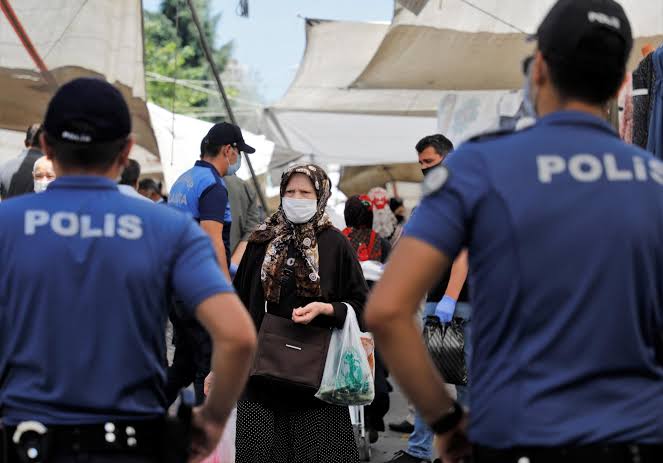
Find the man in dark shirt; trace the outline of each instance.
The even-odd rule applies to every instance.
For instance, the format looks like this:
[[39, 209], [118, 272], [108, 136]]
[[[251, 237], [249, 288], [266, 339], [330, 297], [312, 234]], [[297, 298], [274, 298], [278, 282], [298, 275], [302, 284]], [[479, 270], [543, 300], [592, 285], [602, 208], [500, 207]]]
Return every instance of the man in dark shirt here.
[[0, 197], [4, 200], [11, 197], [34, 192], [33, 168], [37, 160], [43, 156], [40, 143], [40, 136], [42, 132], [42, 128], [40, 124], [33, 124], [27, 129], [25, 141], [25, 150], [17, 157], [10, 160], [0, 167]]
[[[436, 315], [444, 322], [448, 322], [455, 316], [469, 320], [470, 314], [465, 286], [468, 270], [467, 251], [462, 251], [451, 268], [428, 293], [423, 315], [424, 319], [429, 316]], [[419, 414], [415, 413], [413, 430], [408, 440], [407, 450], [396, 454], [392, 462], [397, 463], [411, 463], [428, 462], [432, 459], [433, 433]], [[454, 148], [452, 142], [439, 133], [425, 137], [419, 141], [415, 148], [417, 152], [422, 172], [427, 179], [436, 177], [438, 170], [447, 156]], [[457, 387], [457, 393], [461, 402], [466, 400], [464, 387]], [[389, 425], [393, 429], [403, 425]]]
[[230, 233], [230, 239], [231, 261], [234, 266], [239, 266], [247, 245], [249, 236], [260, 224], [261, 218], [255, 191], [252, 186], [236, 175], [226, 175], [223, 179], [228, 190], [232, 221], [233, 224]]

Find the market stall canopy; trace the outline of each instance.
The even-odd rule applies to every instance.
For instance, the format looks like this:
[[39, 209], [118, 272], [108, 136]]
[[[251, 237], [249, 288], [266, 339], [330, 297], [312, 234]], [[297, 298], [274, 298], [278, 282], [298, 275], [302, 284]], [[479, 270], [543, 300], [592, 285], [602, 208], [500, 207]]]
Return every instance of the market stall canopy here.
[[419, 183], [424, 179], [419, 164], [415, 162], [407, 164], [397, 164], [373, 166], [353, 166], [344, 168], [338, 188], [348, 197], [359, 194], [364, 194], [376, 185], [384, 185], [388, 183], [405, 182], [414, 182]]
[[302, 111], [403, 116], [429, 116], [435, 113], [439, 100], [439, 93], [435, 91], [356, 89], [349, 88], [366, 66], [374, 55], [389, 28], [389, 24], [308, 19], [305, 26], [306, 42], [306, 49], [296, 77], [284, 97], [270, 108], [271, 111]]
[[[371, 60], [352, 85], [356, 88], [387, 89], [486, 90], [516, 89], [522, 86], [521, 61], [532, 50], [533, 45], [525, 41], [526, 35], [533, 33], [555, 0], [429, 0], [417, 15], [408, 3], [397, 0], [392, 23]], [[619, 0], [630, 19], [636, 41], [630, 64], [632, 70], [641, 59], [640, 49], [646, 42], [658, 46], [663, 40], [663, 0]]]
[[[161, 162], [166, 188], [169, 190], [180, 175], [192, 167], [200, 157], [200, 143], [213, 124], [209, 122], [182, 115], [175, 114], [155, 104], [148, 103], [149, 113], [161, 154]], [[255, 148], [256, 152], [250, 155], [256, 175], [259, 176], [266, 173], [274, 150], [274, 143], [268, 140], [263, 136], [254, 134], [242, 129], [242, 134], [247, 144]], [[251, 178], [247, 163], [243, 162], [237, 175], [241, 178], [247, 180]]]
[[144, 78], [142, 14], [141, 2], [134, 0], [24, 0], [18, 1], [0, 0], [0, 77], [0, 128], [24, 132], [28, 126], [42, 120], [48, 101], [58, 86], [76, 77], [85, 76], [104, 78], [118, 88], [127, 100], [132, 114], [133, 130], [137, 143], [153, 155], [158, 155], [158, 149], [145, 103], [145, 82]]
[[[297, 75], [286, 95], [278, 102], [264, 111], [263, 130], [280, 146], [286, 148], [291, 158], [292, 151], [311, 156], [316, 162], [344, 165], [367, 165], [401, 163], [414, 153], [414, 144], [424, 134], [436, 132], [440, 92], [431, 91], [352, 89], [348, 88], [374, 54], [388, 28], [388, 24], [317, 20], [308, 19], [306, 23], [306, 49]], [[273, 156], [273, 165], [285, 163], [281, 156]]]

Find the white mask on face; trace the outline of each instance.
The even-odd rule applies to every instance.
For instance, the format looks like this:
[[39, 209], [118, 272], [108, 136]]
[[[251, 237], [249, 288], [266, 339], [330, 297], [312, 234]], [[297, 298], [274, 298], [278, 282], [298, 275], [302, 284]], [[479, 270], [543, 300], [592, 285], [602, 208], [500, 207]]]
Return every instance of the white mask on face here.
[[294, 224], [301, 224], [306, 223], [314, 217], [317, 211], [317, 199], [297, 199], [284, 197], [282, 200], [282, 208], [287, 219]]
[[40, 180], [34, 180], [34, 190], [36, 193], [40, 193], [46, 190], [47, 186], [52, 182], [52, 180], [42, 179]]

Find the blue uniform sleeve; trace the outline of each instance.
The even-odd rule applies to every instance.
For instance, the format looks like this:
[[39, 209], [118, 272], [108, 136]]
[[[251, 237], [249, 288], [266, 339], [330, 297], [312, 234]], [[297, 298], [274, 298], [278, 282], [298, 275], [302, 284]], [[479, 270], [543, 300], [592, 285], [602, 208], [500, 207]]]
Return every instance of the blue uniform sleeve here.
[[221, 293], [233, 292], [234, 290], [219, 267], [214, 250], [207, 236], [194, 221], [190, 221], [177, 243], [178, 248], [175, 255], [174, 268], [172, 274], [172, 285], [176, 295], [193, 315], [197, 306], [209, 297]]
[[199, 209], [199, 221], [208, 220], [215, 221], [223, 224], [226, 220], [226, 210], [228, 206], [228, 192], [225, 186], [219, 183], [215, 183], [204, 190], [199, 199], [198, 205]]
[[447, 158], [445, 164], [449, 171], [449, 177], [444, 185], [440, 189], [425, 197], [405, 229], [405, 235], [426, 242], [439, 250], [452, 260], [456, 257], [460, 250], [468, 245], [467, 239], [469, 235], [471, 221], [481, 199], [490, 187], [483, 162], [479, 154], [462, 146]]

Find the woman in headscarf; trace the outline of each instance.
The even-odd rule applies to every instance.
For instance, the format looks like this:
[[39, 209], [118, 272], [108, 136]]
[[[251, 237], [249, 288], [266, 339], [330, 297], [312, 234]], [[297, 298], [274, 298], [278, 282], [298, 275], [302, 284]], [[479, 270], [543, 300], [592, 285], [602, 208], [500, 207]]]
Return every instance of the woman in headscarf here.
[[[292, 168], [283, 174], [281, 184], [281, 205], [278, 211], [256, 230], [252, 235], [234, 281], [239, 296], [249, 311], [258, 331], [265, 313], [291, 319], [294, 323], [339, 329], [343, 327], [349, 303], [360, 321], [368, 289], [354, 251], [345, 237], [333, 226], [324, 212], [326, 204], [331, 194], [331, 182], [322, 168], [309, 164]], [[252, 377], [238, 406], [236, 448], [236, 463], [280, 463], [293, 462], [310, 463], [334, 461], [358, 462], [359, 456], [353, 433], [348, 407], [329, 405], [315, 398], [315, 392], [281, 382]]]
[[350, 241], [358, 255], [360, 261], [377, 261], [381, 263], [385, 263], [391, 250], [391, 246], [389, 242], [373, 230], [373, 222], [374, 218], [373, 209], [373, 205], [369, 197], [365, 195], [360, 196], [356, 195], [348, 199], [345, 206], [344, 214], [347, 227], [343, 233]]
[[[346, 203], [344, 212], [347, 228], [342, 232], [349, 239], [361, 262], [376, 261], [384, 264], [388, 258], [391, 248], [390, 242], [381, 237], [372, 229], [373, 223], [373, 205], [370, 198], [366, 195], [349, 197]], [[390, 407], [389, 393], [393, 390], [387, 379], [388, 373], [377, 349], [375, 354], [375, 399], [371, 404], [365, 407], [365, 419], [366, 429], [371, 443], [376, 442], [379, 436], [378, 432], [385, 432], [384, 418]], [[369, 288], [378, 280], [371, 279], [370, 269], [362, 263]]]

